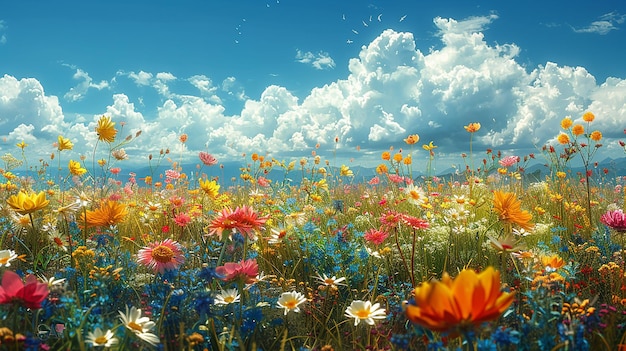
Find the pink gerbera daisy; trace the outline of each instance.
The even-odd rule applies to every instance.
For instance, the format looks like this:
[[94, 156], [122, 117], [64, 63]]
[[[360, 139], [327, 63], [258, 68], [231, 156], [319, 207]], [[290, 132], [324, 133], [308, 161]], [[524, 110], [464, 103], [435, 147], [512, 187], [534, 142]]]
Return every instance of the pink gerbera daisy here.
[[170, 239], [167, 239], [163, 241], [153, 243], [146, 247], [140, 249], [138, 253], [138, 263], [139, 263], [159, 273], [163, 274], [165, 271], [174, 270], [184, 263], [185, 259], [183, 254], [182, 247], [179, 243]]
[[209, 234], [213, 234], [222, 235], [225, 230], [226, 232], [235, 230], [249, 237], [253, 237], [255, 231], [259, 230], [270, 216], [261, 216], [251, 207], [245, 205], [234, 210], [225, 207], [214, 220], [212, 220], [209, 226]]
[[226, 263], [222, 266], [216, 267], [215, 272], [220, 275], [222, 280], [228, 282], [240, 279], [242, 279], [245, 284], [251, 284], [255, 282], [258, 274], [258, 265], [255, 259], [250, 259], [243, 261], [238, 263], [234, 262], [230, 262]]

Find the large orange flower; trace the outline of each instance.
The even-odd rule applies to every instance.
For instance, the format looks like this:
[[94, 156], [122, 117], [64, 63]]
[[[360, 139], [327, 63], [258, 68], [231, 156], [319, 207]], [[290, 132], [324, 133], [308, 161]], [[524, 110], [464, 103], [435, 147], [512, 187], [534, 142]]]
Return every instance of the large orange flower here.
[[127, 213], [126, 207], [124, 204], [114, 201], [109, 200], [101, 202], [99, 209], [92, 210], [87, 210], [85, 219], [85, 213], [81, 214], [80, 223], [87, 223], [87, 227], [92, 227], [111, 226], [116, 225], [124, 220]]
[[98, 139], [108, 143], [112, 143], [115, 139], [117, 132], [115, 128], [115, 122], [111, 122], [111, 117], [103, 116], [98, 120], [98, 124], [95, 130], [98, 135]]
[[514, 293], [501, 291], [500, 273], [489, 266], [487, 269], [480, 273], [467, 269], [462, 270], [456, 278], [452, 279], [448, 274], [444, 273], [441, 281], [424, 282], [413, 290], [413, 300], [406, 305], [406, 314], [408, 319], [415, 323], [433, 331], [442, 332], [463, 332], [484, 322], [496, 319], [510, 306], [514, 299]]
[[7, 204], [14, 210], [18, 213], [22, 215], [28, 214], [44, 208], [49, 204], [49, 200], [46, 199], [46, 194], [42, 191], [36, 194], [35, 193], [27, 194], [22, 191], [15, 195], [11, 195], [7, 200]]
[[533, 228], [533, 224], [529, 222], [532, 218], [532, 215], [528, 211], [520, 209], [521, 203], [516, 197], [515, 193], [510, 192], [494, 191], [493, 208], [499, 215], [499, 219], [505, 222], [516, 224], [525, 230], [529, 230]]

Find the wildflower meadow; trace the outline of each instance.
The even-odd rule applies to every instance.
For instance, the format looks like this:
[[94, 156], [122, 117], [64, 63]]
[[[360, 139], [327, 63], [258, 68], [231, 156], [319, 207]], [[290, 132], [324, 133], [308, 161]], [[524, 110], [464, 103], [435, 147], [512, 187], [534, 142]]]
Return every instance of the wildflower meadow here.
[[[183, 171], [182, 158], [165, 148], [157, 155], [144, 155], [147, 172], [140, 174], [126, 169], [127, 149], [142, 132], [123, 136], [123, 123], [102, 115], [95, 130], [99, 139], [92, 153], [73, 160], [65, 156], [80, 141], [59, 136], [47, 159], [34, 162], [24, 141], [5, 151], [0, 164], [0, 350], [452, 350], [626, 350], [626, 215], [626, 174], [610, 177], [593, 157], [602, 146], [602, 131], [594, 129], [595, 114], [587, 112], [581, 116], [563, 118], [553, 145], [539, 146], [535, 154], [509, 156], [497, 150], [473, 150], [472, 138], [483, 131], [477, 122], [457, 127], [467, 130], [465, 167], [449, 175], [435, 175], [432, 166], [437, 158], [437, 141], [421, 142], [419, 134], [398, 136], [398, 142], [382, 153], [374, 175], [366, 178], [317, 148], [295, 159], [278, 160], [257, 150], [245, 150], [237, 178], [224, 179], [221, 160], [205, 151], [195, 156], [195, 171]], [[524, 169], [534, 162], [547, 165], [540, 180], [528, 176]], [[176, 142], [188, 142], [184, 133]]]

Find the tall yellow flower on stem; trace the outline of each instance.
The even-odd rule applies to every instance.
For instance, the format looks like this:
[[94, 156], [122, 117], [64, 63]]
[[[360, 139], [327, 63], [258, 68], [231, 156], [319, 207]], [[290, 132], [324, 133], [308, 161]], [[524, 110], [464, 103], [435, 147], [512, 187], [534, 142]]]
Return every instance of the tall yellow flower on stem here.
[[102, 115], [98, 121], [98, 124], [95, 130], [98, 135], [98, 140], [103, 141], [108, 143], [112, 143], [115, 139], [117, 132], [115, 128], [115, 122], [111, 122], [111, 117], [106, 116]]
[[470, 133], [474, 133], [478, 131], [481, 127], [481, 124], [476, 122], [472, 122], [474, 123], [470, 123], [466, 126], [464, 126], [464, 129]]
[[471, 269], [463, 269], [456, 278], [452, 279], [448, 274], [444, 273], [441, 281], [424, 282], [412, 291], [413, 299], [405, 305], [405, 312], [408, 319], [414, 323], [436, 332], [466, 333], [479, 326], [481, 323], [497, 319], [514, 301], [514, 292], [502, 292], [499, 272], [492, 267], [489, 267], [479, 274]]
[[80, 163], [73, 160], [70, 160], [68, 164], [68, 168], [71, 174], [76, 176], [80, 176], [87, 172], [87, 171], [84, 167], [83, 169]]
[[44, 208], [49, 204], [49, 200], [46, 199], [46, 194], [42, 191], [36, 194], [34, 193], [28, 194], [22, 191], [17, 194], [10, 196], [7, 200], [7, 204], [14, 210], [18, 213], [23, 215], [32, 213], [39, 210]]
[[73, 144], [69, 139], [59, 135], [58, 137], [57, 148], [58, 146], [58, 151], [68, 150], [72, 150], [74, 145]]

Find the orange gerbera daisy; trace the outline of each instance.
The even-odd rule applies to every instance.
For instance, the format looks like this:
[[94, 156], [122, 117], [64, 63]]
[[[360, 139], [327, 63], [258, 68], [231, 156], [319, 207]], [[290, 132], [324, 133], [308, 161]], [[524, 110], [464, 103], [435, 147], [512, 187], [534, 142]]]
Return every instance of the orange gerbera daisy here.
[[430, 330], [440, 332], [461, 332], [466, 331], [484, 322], [496, 319], [510, 306], [514, 299], [514, 293], [501, 291], [500, 273], [491, 267], [478, 274], [472, 269], [463, 269], [456, 278], [452, 279], [448, 274], [444, 273], [441, 281], [425, 282], [413, 290], [413, 298], [406, 306], [405, 312], [409, 320]]
[[533, 228], [533, 224], [529, 223], [533, 216], [527, 210], [521, 210], [521, 202], [516, 197], [515, 193], [510, 192], [494, 191], [493, 208], [498, 214], [500, 220], [508, 223], [512, 223], [516, 224], [525, 230], [529, 230]]
[[116, 225], [124, 220], [127, 213], [126, 206], [123, 204], [116, 201], [107, 200], [102, 202], [99, 208], [94, 210], [87, 210], [86, 213], [81, 214], [80, 221], [82, 223], [86, 223], [88, 227], [111, 226]]
[[98, 120], [98, 124], [95, 130], [98, 135], [98, 139], [108, 143], [112, 143], [115, 139], [117, 132], [115, 128], [115, 122], [111, 122], [111, 117], [103, 116]]
[[574, 136], [579, 136], [585, 133], [583, 125], [579, 124], [577, 124], [572, 127], [572, 134], [576, 135]]

